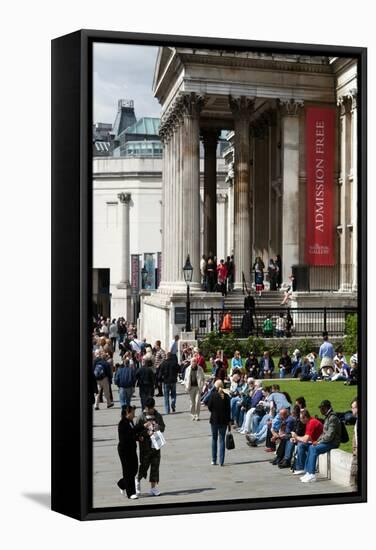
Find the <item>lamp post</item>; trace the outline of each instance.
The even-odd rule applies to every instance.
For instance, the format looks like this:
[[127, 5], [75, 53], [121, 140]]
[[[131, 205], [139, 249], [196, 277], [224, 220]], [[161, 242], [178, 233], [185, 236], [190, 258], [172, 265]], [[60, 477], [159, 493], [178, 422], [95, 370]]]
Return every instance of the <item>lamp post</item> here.
[[190, 262], [190, 258], [188, 253], [188, 255], [184, 267], [183, 266], [184, 279], [186, 283], [187, 287], [186, 313], [186, 332], [191, 332], [190, 313], [190, 295], [189, 291], [190, 289], [189, 284], [191, 283], [192, 279], [193, 272], [193, 268]]

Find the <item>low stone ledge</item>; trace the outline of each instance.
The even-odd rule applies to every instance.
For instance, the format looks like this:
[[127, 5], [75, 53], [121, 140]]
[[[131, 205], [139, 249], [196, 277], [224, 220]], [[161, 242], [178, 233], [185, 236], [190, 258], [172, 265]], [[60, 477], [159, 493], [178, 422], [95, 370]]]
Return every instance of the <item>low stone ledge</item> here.
[[[334, 482], [344, 486], [350, 486], [350, 476], [351, 470], [352, 454], [339, 449], [335, 449], [330, 452], [330, 479]], [[326, 453], [319, 456], [319, 473], [324, 476], [328, 477], [327, 465], [328, 467], [327, 453]]]

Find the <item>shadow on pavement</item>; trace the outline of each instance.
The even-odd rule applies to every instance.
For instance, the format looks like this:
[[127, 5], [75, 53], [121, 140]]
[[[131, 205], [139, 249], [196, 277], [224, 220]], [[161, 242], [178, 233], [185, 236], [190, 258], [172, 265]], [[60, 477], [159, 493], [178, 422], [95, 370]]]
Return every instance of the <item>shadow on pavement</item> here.
[[269, 459], [261, 459], [259, 460], [252, 460], [239, 462], [235, 462], [227, 463], [227, 465], [237, 465], [248, 464], [265, 463], [270, 463]]
[[215, 490], [215, 489], [211, 487], [209, 488], [202, 488], [190, 489], [174, 491], [167, 492], [163, 492], [162, 495], [164, 496], [183, 495], [194, 494], [201, 493], [205, 491]]

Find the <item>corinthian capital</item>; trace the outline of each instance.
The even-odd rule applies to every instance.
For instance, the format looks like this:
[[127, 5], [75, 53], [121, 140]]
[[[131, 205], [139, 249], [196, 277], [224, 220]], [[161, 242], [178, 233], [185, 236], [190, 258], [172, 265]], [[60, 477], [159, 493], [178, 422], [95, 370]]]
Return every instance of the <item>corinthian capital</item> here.
[[230, 108], [235, 118], [243, 118], [241, 119], [248, 118], [248, 120], [254, 111], [255, 99], [256, 98], [252, 98], [244, 96], [240, 96], [236, 97], [230, 95], [228, 99]]
[[299, 113], [300, 109], [304, 107], [304, 100], [300, 99], [296, 99], [290, 98], [292, 99], [280, 99], [279, 101], [279, 105], [283, 116], [295, 116], [299, 115]]
[[176, 105], [177, 112], [179, 113], [179, 116], [185, 116], [198, 117], [205, 104], [206, 100], [205, 96], [202, 94], [197, 94], [193, 92], [189, 94], [182, 94], [178, 99]]
[[120, 202], [120, 203], [125, 204], [129, 204], [129, 203], [131, 199], [131, 194], [125, 193], [120, 193], [119, 195], [118, 193], [118, 198]]
[[346, 93], [342, 95], [337, 97], [337, 105], [340, 109], [341, 116], [349, 113], [357, 108], [357, 89], [353, 88]]

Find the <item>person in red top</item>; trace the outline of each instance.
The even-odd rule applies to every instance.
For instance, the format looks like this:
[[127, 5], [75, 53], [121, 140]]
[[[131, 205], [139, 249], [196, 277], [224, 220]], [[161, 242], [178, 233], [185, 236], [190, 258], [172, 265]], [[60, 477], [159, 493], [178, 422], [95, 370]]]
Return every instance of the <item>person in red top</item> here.
[[198, 366], [199, 365], [206, 373], [206, 362], [204, 357], [199, 348], [195, 347], [194, 350], [194, 357], [196, 358]]
[[222, 294], [222, 296], [226, 296], [227, 293], [226, 288], [226, 284], [228, 272], [226, 264], [225, 264], [223, 258], [222, 260], [221, 258], [220, 263], [217, 267], [217, 278], [219, 290], [221, 290]]
[[300, 417], [301, 422], [306, 426], [304, 436], [299, 436], [293, 431], [291, 440], [297, 442], [297, 458], [296, 458], [294, 475], [299, 475], [305, 472], [304, 467], [310, 445], [318, 440], [323, 430], [323, 425], [321, 421], [315, 418], [311, 417], [307, 409], [303, 409], [301, 412]]

